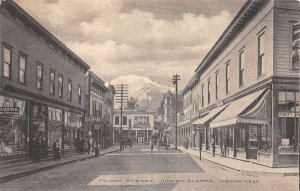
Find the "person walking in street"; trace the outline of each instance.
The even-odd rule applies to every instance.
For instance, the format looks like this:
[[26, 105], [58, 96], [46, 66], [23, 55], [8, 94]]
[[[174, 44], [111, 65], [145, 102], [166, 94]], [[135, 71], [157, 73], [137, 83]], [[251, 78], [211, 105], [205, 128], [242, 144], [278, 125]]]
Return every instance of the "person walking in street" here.
[[154, 143], [153, 144], [154, 141], [151, 137], [150, 141], [151, 151], [153, 151]]

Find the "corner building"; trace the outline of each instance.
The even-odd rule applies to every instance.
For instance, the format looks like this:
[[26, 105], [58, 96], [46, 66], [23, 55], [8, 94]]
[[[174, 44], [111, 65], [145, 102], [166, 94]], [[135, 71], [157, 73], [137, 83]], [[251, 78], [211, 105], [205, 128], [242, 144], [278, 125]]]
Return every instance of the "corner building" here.
[[197, 147], [202, 146], [203, 150], [211, 151], [211, 143], [213, 138], [216, 144], [216, 154], [220, 154], [223, 146], [227, 147], [227, 156], [245, 160], [249, 160], [272, 167], [297, 166], [299, 154], [299, 115], [300, 111], [299, 104], [299, 72], [300, 10], [299, 1], [293, 0], [251, 0], [246, 2], [233, 20], [216, 42], [196, 69], [193, 77], [183, 91], [184, 99], [190, 99], [188, 94], [192, 94], [192, 101], [185, 100], [192, 108], [197, 110], [197, 116], [190, 115], [190, 124], [193, 128], [190, 139], [198, 139], [193, 142], [202, 142]]
[[[47, 153], [51, 151], [54, 141], [59, 140], [61, 149], [64, 151], [75, 146], [75, 139], [83, 135], [83, 127], [85, 99], [84, 95], [85, 81], [85, 74], [90, 67], [69, 49], [46, 29], [14, 2], [10, 0], [5, 1], [1, 1], [0, 10], [0, 86], [0, 139], [1, 143], [0, 148], [0, 154], [3, 158], [34, 158], [34, 151], [37, 147], [36, 143], [38, 138], [45, 140]], [[11, 112], [12, 108], [16, 112]]]

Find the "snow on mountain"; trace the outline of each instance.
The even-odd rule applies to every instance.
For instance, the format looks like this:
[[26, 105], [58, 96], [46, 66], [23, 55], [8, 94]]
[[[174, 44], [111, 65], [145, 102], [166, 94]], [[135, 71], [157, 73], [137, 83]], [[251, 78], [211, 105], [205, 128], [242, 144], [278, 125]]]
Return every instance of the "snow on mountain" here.
[[[127, 76], [121, 76], [114, 79], [110, 82], [111, 85], [124, 84], [128, 84], [128, 96], [137, 99], [138, 101], [139, 106], [145, 106], [149, 105], [150, 108], [156, 109], [159, 105], [164, 93], [165, 93], [170, 90], [171, 92], [175, 91], [173, 87], [164, 86], [157, 83], [146, 77], [139, 76], [133, 75], [129, 75]], [[147, 101], [147, 93], [148, 95], [148, 104]]]

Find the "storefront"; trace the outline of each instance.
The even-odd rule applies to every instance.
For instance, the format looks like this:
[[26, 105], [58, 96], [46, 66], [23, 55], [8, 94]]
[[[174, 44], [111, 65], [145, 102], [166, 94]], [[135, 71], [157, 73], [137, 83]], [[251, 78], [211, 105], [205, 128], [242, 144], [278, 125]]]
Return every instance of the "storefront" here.
[[26, 151], [26, 138], [28, 130], [26, 124], [25, 101], [4, 96], [0, 96], [0, 152], [0, 156], [3, 157], [10, 155], [25, 155]]
[[63, 146], [63, 135], [62, 137], [63, 131], [63, 119], [62, 110], [60, 109], [55, 108], [51, 107], [48, 107], [48, 148], [49, 146], [48, 150], [52, 150], [52, 146], [56, 140], [57, 141], [59, 142], [59, 146], [62, 150]]
[[76, 147], [76, 141], [79, 137], [83, 138], [82, 116], [81, 114], [74, 113], [69, 111], [65, 111], [64, 114], [64, 148], [69, 149], [67, 148], [72, 148]]
[[226, 156], [236, 157], [242, 159], [256, 159], [259, 161], [260, 152], [266, 152], [270, 151], [271, 141], [270, 135], [271, 133], [271, 90], [263, 89], [247, 95], [232, 102], [210, 123], [211, 133], [212, 137], [215, 139], [216, 147], [216, 153], [219, 154], [226, 146]]

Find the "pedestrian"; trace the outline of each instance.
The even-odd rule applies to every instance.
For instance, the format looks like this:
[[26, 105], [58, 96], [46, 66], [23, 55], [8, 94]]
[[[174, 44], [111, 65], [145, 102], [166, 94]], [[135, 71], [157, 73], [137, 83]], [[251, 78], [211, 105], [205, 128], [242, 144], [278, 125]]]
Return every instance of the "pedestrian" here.
[[215, 141], [216, 140], [212, 139], [212, 144], [211, 142], [212, 149], [213, 157], [215, 157]]
[[151, 137], [150, 141], [151, 151], [153, 151], [154, 143], [153, 144], [154, 141]]
[[169, 143], [169, 139], [170, 138], [166, 137], [166, 148], [168, 151]]
[[47, 154], [47, 148], [46, 141], [45, 137], [42, 137], [41, 142], [41, 156], [42, 158], [46, 158]]
[[222, 157], [226, 157], [226, 143], [224, 143], [222, 147]]
[[81, 154], [84, 154], [84, 140], [85, 139], [81, 138], [80, 146], [80, 150]]
[[92, 143], [90, 142], [93, 140], [89, 139], [88, 142], [88, 154], [90, 154], [91, 150]]
[[58, 139], [53, 143], [52, 148], [54, 155], [54, 160], [59, 160], [61, 158], [59, 148], [59, 140]]

